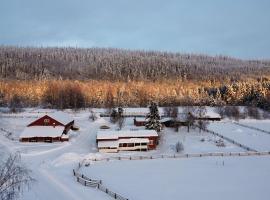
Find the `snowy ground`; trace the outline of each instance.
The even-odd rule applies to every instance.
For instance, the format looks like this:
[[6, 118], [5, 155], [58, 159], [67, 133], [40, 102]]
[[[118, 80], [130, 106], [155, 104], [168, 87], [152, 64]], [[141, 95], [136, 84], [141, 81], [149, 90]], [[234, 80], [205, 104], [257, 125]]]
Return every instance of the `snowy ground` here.
[[[208, 129], [209, 129], [217, 132], [240, 143], [245, 145], [258, 151], [270, 151], [270, 134], [264, 133], [259, 131], [244, 127], [239, 126], [231, 122], [227, 121], [225, 122], [214, 122], [209, 124]], [[261, 124], [260, 121], [258, 126]]]
[[238, 122], [244, 125], [250, 126], [261, 129], [267, 131], [269, 131], [270, 133], [270, 120], [257, 120], [251, 119], [247, 119], [245, 120], [241, 120]]
[[162, 159], [157, 160], [127, 161], [101, 162], [83, 168], [83, 172], [91, 177], [101, 179], [107, 187], [131, 199], [142, 200], [186, 199], [191, 200], [203, 199], [212, 200], [227, 200], [231, 199], [244, 200], [252, 200], [257, 199], [264, 200], [268, 200], [270, 196], [269, 183], [270, 185], [270, 157], [237, 157], [217, 158], [209, 157], [207, 158]]
[[[81, 128], [78, 132], [70, 132], [70, 142], [48, 144], [44, 143], [20, 143], [18, 139], [21, 132], [25, 126], [46, 112], [51, 112], [54, 110], [34, 109], [26, 109], [25, 112], [17, 114], [2, 114], [0, 122], [0, 127], [12, 132], [12, 140], [5, 137], [5, 133], [0, 130], [0, 152], [1, 158], [9, 152], [21, 152], [22, 158], [28, 167], [33, 171], [33, 175], [37, 180], [30, 191], [26, 192], [20, 200], [54, 200], [63, 199], [70, 200], [72, 199], [81, 200], [92, 198], [97, 200], [110, 199], [107, 195], [95, 189], [83, 187], [77, 183], [72, 175], [72, 170], [83, 158], [123, 155], [141, 155], [170, 154], [175, 153], [174, 147], [177, 141], [181, 141], [184, 145], [184, 153], [227, 152], [243, 152], [244, 150], [236, 146], [225, 141], [225, 147], [217, 147], [215, 143], [219, 138], [203, 131], [201, 134], [198, 130], [192, 130], [189, 134], [184, 126], [177, 133], [172, 129], [167, 128], [162, 132], [160, 143], [157, 150], [145, 152], [122, 152], [118, 154], [107, 154], [97, 153], [96, 142], [95, 140], [97, 131], [101, 125], [106, 124], [110, 126], [114, 129], [116, 126], [109, 123], [109, 118], [100, 118], [93, 123], [89, 118], [89, 110], [80, 111], [75, 113], [71, 111], [65, 111], [75, 119], [75, 123]], [[246, 186], [247, 191], [249, 187], [254, 187], [254, 195], [265, 194], [266, 190], [264, 192], [260, 190], [270, 184], [267, 181], [264, 185], [260, 182], [262, 176], [269, 180], [270, 176], [265, 170], [269, 165], [269, 157], [249, 157], [247, 158], [225, 158], [225, 166], [221, 165], [221, 161], [217, 158], [188, 159], [174, 161], [160, 160], [151, 161], [113, 162], [96, 164], [86, 169], [90, 177], [93, 175], [102, 179], [117, 192], [126, 196], [132, 199], [164, 199], [163, 193], [170, 199], [177, 199], [184, 197], [191, 200], [188, 195], [194, 194], [193, 189], [198, 190], [198, 194], [206, 199], [206, 195], [211, 191], [211, 196], [216, 197], [218, 192], [221, 192], [223, 186], [225, 188], [223, 192], [228, 191], [227, 198], [234, 194], [240, 195], [240, 199], [246, 183], [245, 176], [251, 180], [257, 182], [256, 187], [253, 182]], [[241, 141], [248, 145], [254, 145], [260, 149], [267, 150], [270, 143], [269, 137], [265, 137], [263, 133], [249, 132], [253, 130], [244, 130], [248, 133], [243, 136], [246, 140]], [[231, 126], [235, 126], [235, 130], [243, 130], [244, 128], [234, 125], [228, 122], [213, 123], [209, 126], [217, 129], [219, 133], [226, 134], [232, 131]], [[127, 118], [124, 129], [137, 128], [141, 127], [133, 127], [133, 118]], [[229, 173], [235, 174], [239, 173], [243, 177], [237, 182], [232, 178], [230, 183], [229, 178]], [[226, 182], [217, 185], [214, 181], [219, 177], [219, 172], [221, 177], [225, 178]], [[209, 181], [208, 186], [203, 182], [204, 190], [197, 186], [202, 181], [206, 181], [208, 177], [213, 177]], [[256, 136], [256, 140], [250, 139], [249, 133]], [[143, 111], [146, 109], [136, 109], [134, 107], [131, 111]], [[247, 169], [257, 172], [254, 175], [250, 174]], [[131, 172], [132, 177], [128, 179], [127, 172]], [[126, 178], [125, 182], [120, 184], [118, 181]], [[149, 190], [152, 195], [146, 194], [145, 190]], [[124, 167], [123, 175], [119, 174]], [[196, 179], [199, 172], [202, 176]], [[180, 175], [173, 176], [181, 171]], [[155, 176], [162, 173], [161, 177]], [[103, 109], [95, 109], [99, 112]], [[157, 181], [154, 177], [160, 177]], [[150, 168], [154, 172], [149, 172]], [[256, 170], [261, 168], [261, 172]], [[232, 182], [232, 187], [228, 185]], [[204, 142], [200, 141], [203, 137]], [[213, 112], [214, 108], [209, 110]], [[153, 181], [149, 182], [152, 178], [153, 176]], [[179, 183], [175, 184], [177, 179]], [[183, 169], [185, 173], [181, 173]], [[181, 179], [185, 180], [183, 183]]]

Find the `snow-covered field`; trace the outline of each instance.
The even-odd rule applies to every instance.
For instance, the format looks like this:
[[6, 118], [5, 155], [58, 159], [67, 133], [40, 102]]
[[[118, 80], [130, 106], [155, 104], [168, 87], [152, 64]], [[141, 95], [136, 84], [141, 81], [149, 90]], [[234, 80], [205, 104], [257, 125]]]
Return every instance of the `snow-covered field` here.
[[259, 120], [248, 119], [244, 120], [240, 120], [239, 123], [241, 123], [241, 124], [253, 127], [264, 130], [270, 132], [270, 120]]
[[[108, 118], [100, 118], [93, 122], [89, 119], [90, 111], [86, 110], [75, 112], [69, 110], [65, 111], [75, 119], [76, 125], [80, 127], [80, 131], [70, 132], [70, 141], [61, 143], [20, 143], [18, 139], [20, 134], [26, 125], [48, 112], [53, 112], [53, 110], [43, 109], [27, 109], [23, 112], [16, 114], [0, 113], [0, 127], [12, 133], [9, 138], [5, 137], [6, 133], [0, 130], [0, 152], [1, 158], [9, 153], [20, 151], [25, 164], [32, 170], [34, 177], [37, 181], [30, 190], [24, 193], [20, 200], [53, 200], [64, 199], [69, 200], [74, 199], [79, 200], [90, 199], [103, 200], [112, 199], [104, 193], [92, 188], [85, 187], [77, 183], [72, 175], [72, 170], [83, 158], [102, 157], [107, 157], [119, 155], [144, 155], [175, 154], [175, 144], [179, 141], [184, 144], [184, 153], [231, 152], [241, 152], [246, 151], [239, 147], [224, 140], [225, 147], [218, 147], [216, 143], [220, 138], [211, 134], [192, 129], [189, 134], [186, 127], [181, 127], [177, 133], [173, 129], [165, 128], [161, 134], [160, 144], [156, 150], [145, 152], [123, 152], [115, 154], [98, 153], [95, 140], [97, 131], [101, 125], [106, 124], [115, 129], [116, 125], [111, 124]], [[104, 179], [105, 185], [131, 199], [199, 199], [258, 199], [254, 196], [269, 199], [269, 192], [268, 188], [270, 177], [269, 170], [270, 156], [258, 157], [206, 158], [194, 158], [170, 160], [165, 159], [159, 160], [100, 162], [82, 170], [92, 178]], [[227, 121], [211, 123], [208, 128], [225, 135], [257, 150], [270, 150], [270, 135], [246, 128], [241, 127]], [[137, 130], [144, 127], [133, 127], [133, 118], [126, 118], [124, 129], [137, 128]], [[131, 108], [129, 112], [148, 112], [143, 108]], [[213, 113], [214, 109], [210, 108], [208, 113]], [[94, 109], [99, 113], [103, 109]], [[257, 121], [260, 127], [262, 121]], [[245, 124], [245, 119], [240, 122]]]
[[154, 160], [130, 161], [100, 162], [83, 168], [83, 172], [94, 178], [102, 179], [105, 185], [115, 191], [131, 199], [142, 200], [153, 199], [151, 200], [178, 199], [182, 199], [195, 200], [199, 199], [212, 200], [228, 200], [232, 199], [243, 200], [252, 200], [257, 199], [264, 200], [268, 200], [270, 196], [269, 183], [270, 185], [270, 157], [236, 157], [218, 158], [209, 157], [205, 158], [164, 159]]
[[[226, 121], [228, 122], [215, 122], [211, 123], [208, 127], [209, 129], [217, 132], [240, 143], [245, 145], [258, 151], [270, 151], [270, 134], [264, 133], [259, 131], [244, 127], [239, 126], [231, 122]], [[260, 122], [258, 126], [261, 124]]]

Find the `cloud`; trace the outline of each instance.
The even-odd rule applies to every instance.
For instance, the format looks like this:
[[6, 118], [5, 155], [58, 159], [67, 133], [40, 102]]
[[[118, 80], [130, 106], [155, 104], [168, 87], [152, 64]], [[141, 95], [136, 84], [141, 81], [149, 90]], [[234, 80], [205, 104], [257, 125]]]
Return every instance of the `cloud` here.
[[0, 44], [13, 45], [54, 46], [101, 47], [110, 47], [134, 49], [145, 49], [210, 54], [214, 55], [221, 54], [244, 58], [270, 58], [270, 13], [268, 9], [270, 5], [269, 0], [221, 0], [217, 1], [211, 0], [172, 0], [168, 1], [158, 0], [117, 0], [111, 1], [105, 0], [10, 0], [1, 2], [0, 11]]

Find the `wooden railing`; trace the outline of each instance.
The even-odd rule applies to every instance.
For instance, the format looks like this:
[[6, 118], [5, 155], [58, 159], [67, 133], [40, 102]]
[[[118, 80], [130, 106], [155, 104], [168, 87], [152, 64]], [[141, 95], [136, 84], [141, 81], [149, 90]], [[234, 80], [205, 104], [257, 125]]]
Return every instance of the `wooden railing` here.
[[12, 138], [13, 133], [3, 128], [0, 128], [0, 131], [4, 132], [6, 134], [3, 134], [5, 137], [11, 140], [14, 140], [13, 136]]
[[265, 133], [270, 134], [270, 131], [267, 131], [262, 129], [247, 125], [243, 124], [242, 124], [238, 122], [233, 121], [233, 123], [239, 126], [240, 126], [251, 129], [261, 132]]
[[247, 152], [219, 152], [203, 153], [183, 154], [161, 155], [156, 155], [134, 156], [121, 156], [97, 158], [88, 159], [83, 160], [79, 165], [77, 169], [73, 170], [73, 174], [76, 178], [77, 182], [78, 182], [85, 186], [92, 187], [96, 188], [104, 192], [110, 196], [115, 199], [122, 200], [128, 200], [128, 198], [126, 198], [112, 191], [104, 186], [101, 180], [97, 180], [91, 179], [86, 176], [82, 174], [78, 173], [79, 169], [85, 164], [86, 166], [90, 165], [90, 162], [108, 161], [123, 160], [144, 160], [149, 159], [147, 160], [156, 159], [170, 159], [168, 158], [175, 159], [184, 158], [205, 157], [220, 157], [241, 156], [261, 156], [270, 155], [270, 151], [268, 152], [263, 152], [249, 151]]
[[249, 151], [247, 152], [217, 152], [201, 153], [181, 154], [167, 154], [154, 155], [134, 156], [121, 156], [96, 158], [90, 158], [84, 161], [86, 164], [90, 162], [108, 161], [123, 160], [143, 160], [162, 159], [173, 159], [186, 158], [205, 157], [223, 157], [242, 156], [259, 156], [270, 155], [270, 151], [268, 152], [261, 152]]
[[[238, 146], [243, 149], [249, 151], [257, 152], [258, 151], [252, 148], [242, 144], [232, 139], [222, 135], [222, 134], [215, 132], [206, 128], [202, 128], [203, 131], [210, 133], [223, 139], [233, 144]], [[198, 126], [195, 127], [199, 128]]]
[[114, 192], [109, 189], [102, 184], [102, 180], [99, 180], [91, 179], [88, 177], [82, 174], [78, 173], [79, 170], [83, 164], [84, 161], [83, 160], [81, 164], [80, 162], [76, 170], [74, 168], [73, 170], [73, 174], [76, 178], [77, 182], [78, 182], [83, 185], [87, 187], [91, 187], [99, 189], [99, 190], [104, 192], [110, 196], [115, 199], [122, 200], [127, 200], [129, 199], [122, 196], [121, 195]]

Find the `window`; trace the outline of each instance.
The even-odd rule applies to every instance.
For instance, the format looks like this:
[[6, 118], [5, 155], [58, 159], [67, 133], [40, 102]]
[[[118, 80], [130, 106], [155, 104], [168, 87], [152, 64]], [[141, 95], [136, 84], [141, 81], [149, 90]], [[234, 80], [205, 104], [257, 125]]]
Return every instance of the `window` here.
[[141, 143], [142, 147], [143, 146], [147, 145], [147, 143]]
[[128, 143], [128, 147], [134, 147], [134, 143]]
[[123, 144], [121, 143], [120, 142], [119, 147], [123, 147]]
[[149, 145], [154, 145], [154, 140], [149, 140]]
[[140, 146], [142, 144], [138, 143], [135, 143], [135, 146]]
[[50, 119], [44, 119], [44, 125], [49, 125], [50, 121]]

